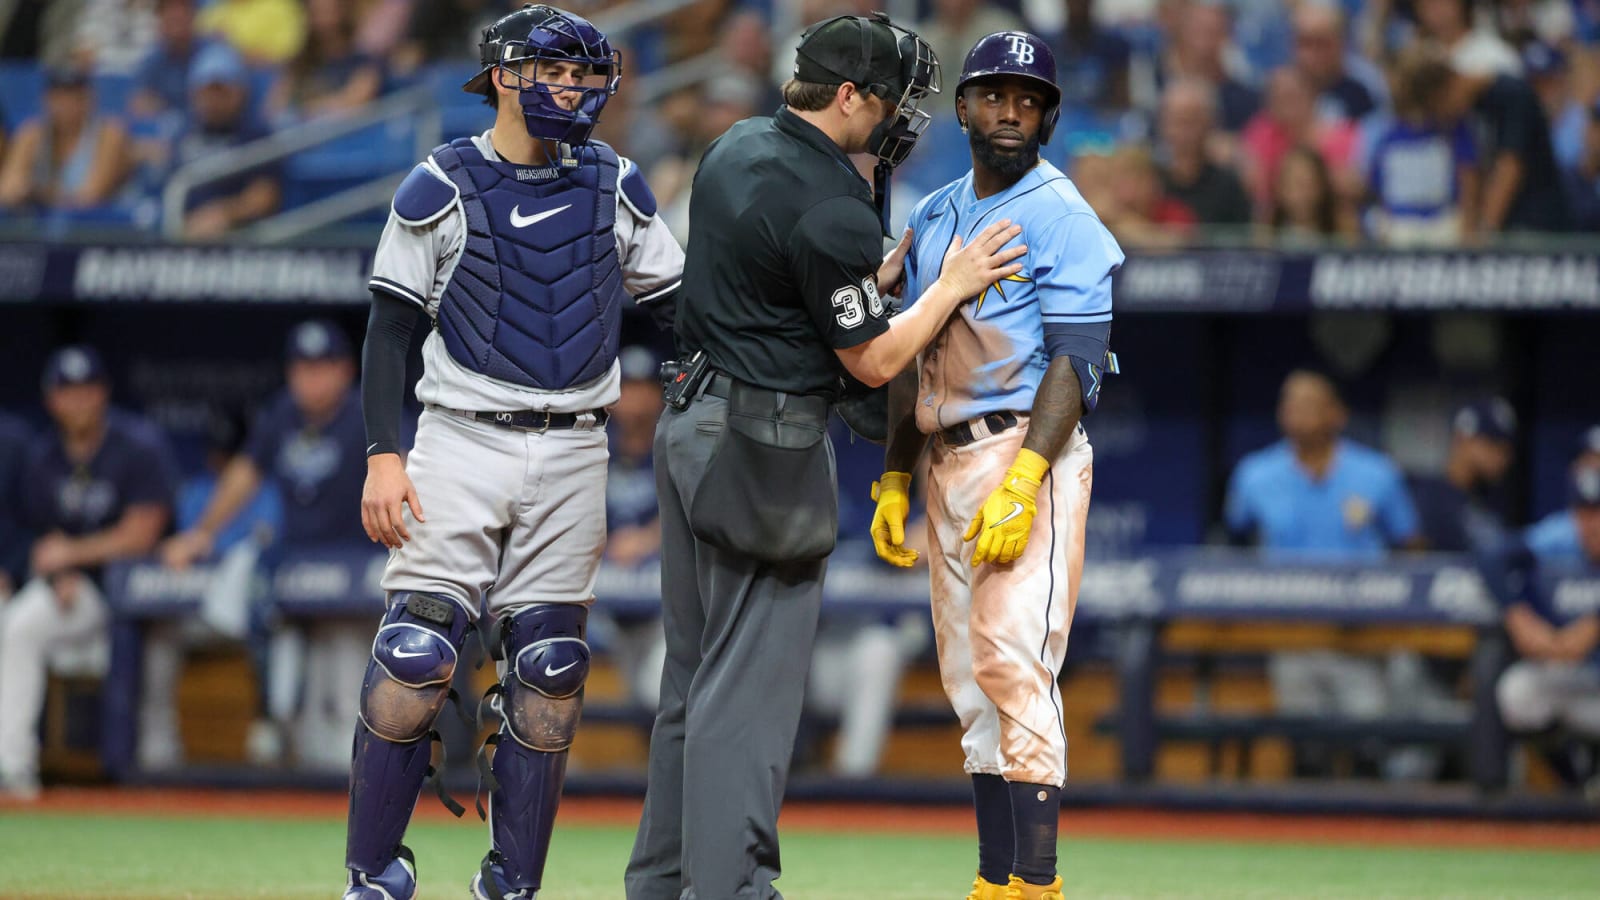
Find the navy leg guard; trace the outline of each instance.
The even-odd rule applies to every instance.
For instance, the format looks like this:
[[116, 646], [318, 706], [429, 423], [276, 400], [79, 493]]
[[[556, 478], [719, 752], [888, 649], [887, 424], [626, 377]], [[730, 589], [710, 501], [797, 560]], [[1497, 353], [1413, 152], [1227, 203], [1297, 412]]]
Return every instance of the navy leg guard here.
[[493, 760], [489, 812], [493, 849], [484, 867], [498, 866], [505, 888], [528, 895], [540, 887], [560, 797], [568, 753], [578, 723], [583, 687], [589, 668], [590, 650], [584, 641], [587, 607], [573, 604], [541, 604], [519, 610], [502, 621], [501, 630], [506, 672], [500, 686], [502, 723]]
[[346, 867], [369, 876], [380, 876], [396, 857], [422, 785], [431, 770], [432, 726], [450, 694], [450, 682], [471, 621], [462, 608], [448, 598], [425, 594], [395, 594], [378, 633], [362, 688], [361, 711], [353, 743], [347, 840]]

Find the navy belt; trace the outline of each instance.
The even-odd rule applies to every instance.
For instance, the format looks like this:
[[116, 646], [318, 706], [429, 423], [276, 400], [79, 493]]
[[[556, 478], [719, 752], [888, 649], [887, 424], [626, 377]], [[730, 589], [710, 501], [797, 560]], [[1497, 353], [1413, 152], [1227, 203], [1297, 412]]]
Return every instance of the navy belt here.
[[782, 409], [784, 417], [794, 420], [813, 420], [824, 427], [832, 405], [826, 396], [812, 394], [794, 394], [757, 387], [739, 381], [723, 371], [713, 370], [706, 383], [702, 393], [733, 402], [736, 391], [751, 405], [745, 408], [758, 408], [761, 415], [775, 414]]
[[590, 410], [578, 413], [552, 412], [540, 410], [490, 411], [467, 411], [432, 405], [431, 408], [458, 416], [505, 428], [538, 432], [553, 430], [571, 429], [579, 427], [602, 428], [608, 421], [608, 413], [603, 409]]
[[1019, 422], [1018, 415], [1009, 411], [1003, 411], [988, 414], [979, 419], [987, 428], [987, 434], [976, 434], [971, 421], [963, 422], [942, 430], [939, 434], [944, 443], [951, 446], [961, 446], [987, 436], [995, 434], [1016, 426]]

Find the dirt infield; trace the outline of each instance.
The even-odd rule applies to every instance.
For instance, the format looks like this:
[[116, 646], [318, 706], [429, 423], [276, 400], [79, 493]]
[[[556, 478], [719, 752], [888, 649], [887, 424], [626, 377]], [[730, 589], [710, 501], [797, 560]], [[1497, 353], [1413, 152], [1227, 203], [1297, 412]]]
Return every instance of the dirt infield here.
[[[1534, 824], [1442, 820], [1421, 820], [1094, 809], [1066, 811], [1062, 819], [1062, 835], [1138, 840], [1221, 841], [1350, 845], [1368, 847], [1485, 847], [1563, 850], [1600, 850], [1600, 824]], [[36, 806], [19, 807], [0, 804], [0, 814], [22, 810], [82, 814], [316, 818], [339, 818], [345, 814], [345, 796], [331, 792], [57, 788], [46, 792]], [[782, 819], [784, 827], [811, 830], [964, 834], [972, 832], [971, 811], [963, 807], [892, 806], [796, 803], [785, 806]], [[565, 822], [604, 825], [630, 825], [638, 820], [640, 802], [626, 799], [571, 798], [562, 804], [561, 819]], [[448, 814], [424, 794], [417, 815], [426, 820], [449, 819]]]

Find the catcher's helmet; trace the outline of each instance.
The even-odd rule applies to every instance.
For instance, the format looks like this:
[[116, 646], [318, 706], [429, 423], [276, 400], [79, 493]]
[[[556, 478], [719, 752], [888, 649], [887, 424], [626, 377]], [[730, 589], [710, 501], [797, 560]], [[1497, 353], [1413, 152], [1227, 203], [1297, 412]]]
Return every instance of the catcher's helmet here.
[[1062, 93], [1056, 82], [1057, 71], [1053, 53], [1045, 42], [1033, 35], [1022, 31], [1004, 31], [987, 35], [979, 39], [966, 56], [955, 92], [958, 98], [970, 82], [990, 76], [1013, 75], [1037, 80], [1045, 90], [1047, 99], [1040, 127], [1039, 144], [1047, 144], [1059, 118]]
[[[528, 131], [533, 137], [571, 144], [585, 144], [599, 118], [602, 107], [619, 86], [622, 68], [620, 51], [613, 49], [604, 34], [585, 18], [547, 5], [528, 5], [501, 18], [485, 29], [480, 47], [482, 70], [462, 87], [468, 93], [483, 93], [500, 71], [511, 73], [520, 86], [519, 97]], [[575, 86], [547, 84], [521, 74], [518, 68], [501, 68], [506, 64], [542, 59], [585, 63], [590, 67], [590, 82]], [[554, 100], [553, 92], [580, 91], [583, 96], [575, 109], [569, 111]]]

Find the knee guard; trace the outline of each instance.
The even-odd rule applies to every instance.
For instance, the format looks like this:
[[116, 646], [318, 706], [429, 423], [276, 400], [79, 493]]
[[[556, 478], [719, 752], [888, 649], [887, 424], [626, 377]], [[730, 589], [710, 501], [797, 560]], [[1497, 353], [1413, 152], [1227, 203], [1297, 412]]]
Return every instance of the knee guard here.
[[507, 665], [500, 687], [503, 719], [507, 730], [514, 739], [530, 749], [549, 752], [565, 750], [571, 745], [579, 721], [583, 686], [590, 667], [590, 650], [584, 639], [588, 608], [574, 604], [542, 604], [523, 608], [502, 621], [502, 645]]
[[[346, 866], [365, 877], [380, 877], [403, 851], [401, 842], [424, 781], [437, 774], [431, 763], [433, 724], [451, 692], [450, 684], [470, 623], [465, 611], [449, 598], [424, 594], [396, 594], [382, 621], [363, 682], [359, 717], [352, 748]], [[457, 816], [462, 812], [435, 779], [441, 801]]]
[[360, 714], [363, 722], [375, 735], [391, 742], [404, 743], [418, 740], [428, 733], [450, 694], [451, 684], [470, 619], [452, 600], [425, 594], [397, 595], [373, 643], [372, 654], [362, 688]]

